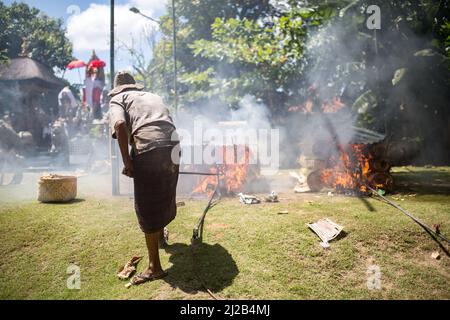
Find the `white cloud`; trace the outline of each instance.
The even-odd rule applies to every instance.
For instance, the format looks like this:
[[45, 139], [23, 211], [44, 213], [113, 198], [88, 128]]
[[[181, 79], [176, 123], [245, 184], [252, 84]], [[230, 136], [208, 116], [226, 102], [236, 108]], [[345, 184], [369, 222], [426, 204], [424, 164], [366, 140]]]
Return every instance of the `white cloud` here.
[[[91, 50], [96, 50], [100, 51], [109, 49], [110, 29], [110, 7], [106, 5], [101, 5], [93, 3], [86, 10], [70, 17], [67, 23], [67, 36], [72, 42], [76, 52]], [[157, 24], [139, 15], [133, 13], [128, 10], [132, 6], [136, 6], [144, 13], [150, 16], [158, 16], [164, 11], [164, 2], [155, 0], [131, 0], [129, 4], [123, 5], [117, 5], [115, 8], [115, 22], [116, 40], [130, 45], [132, 38], [138, 39], [142, 34], [143, 31], [151, 25], [157, 26]]]
[[130, 5], [138, 8], [144, 12], [148, 11], [153, 13], [155, 17], [157, 17], [161, 15], [164, 11], [167, 3], [167, 0], [130, 0]]
[[[121, 50], [121, 44], [124, 43], [130, 47], [133, 38], [135, 41], [134, 45], [139, 47], [145, 52], [151, 52], [144, 38], [146, 33], [151, 29], [157, 27], [157, 24], [139, 15], [130, 12], [129, 9], [133, 6], [137, 7], [143, 13], [156, 19], [164, 13], [167, 0], [130, 0], [125, 4], [116, 5], [115, 12], [116, 49], [115, 64], [116, 70], [132, 70], [133, 59], [125, 50]], [[98, 56], [109, 65], [110, 13], [110, 6], [92, 3], [85, 11], [74, 11], [67, 21], [67, 35], [73, 44], [75, 57], [84, 61], [89, 60], [92, 50], [96, 51]], [[76, 71], [66, 72], [65, 77], [73, 83], [80, 83], [80, 77]]]

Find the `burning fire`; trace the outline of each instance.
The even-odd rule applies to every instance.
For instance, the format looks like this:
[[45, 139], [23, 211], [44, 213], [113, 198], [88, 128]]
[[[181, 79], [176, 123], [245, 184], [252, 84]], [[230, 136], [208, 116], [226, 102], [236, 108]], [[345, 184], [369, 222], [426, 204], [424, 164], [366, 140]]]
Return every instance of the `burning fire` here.
[[365, 145], [361, 144], [352, 144], [347, 146], [347, 148], [340, 147], [338, 155], [331, 158], [332, 167], [321, 170], [321, 180], [326, 186], [334, 188], [336, 191], [343, 190], [349, 190], [358, 191], [362, 193], [366, 193], [367, 189], [366, 187], [368, 175], [370, 171], [370, 156], [366, 151]]
[[325, 101], [322, 105], [322, 111], [325, 113], [335, 113], [339, 111], [341, 109], [345, 107], [345, 105], [341, 100], [339, 97], [335, 97], [330, 101]]
[[[219, 173], [219, 186], [222, 192], [229, 194], [240, 192], [244, 184], [247, 182], [249, 170], [250, 150], [248, 146], [239, 146], [235, 145], [233, 146], [225, 146], [217, 149], [220, 153], [219, 158], [223, 160], [223, 164], [213, 167], [208, 170], [212, 173]], [[208, 177], [200, 178], [200, 183], [193, 189], [193, 194], [198, 193], [208, 193], [210, 196], [217, 184], [217, 176], [206, 176]]]
[[[346, 106], [341, 100], [339, 97], [334, 97], [330, 100], [324, 100], [321, 106], [321, 111], [324, 113], [335, 113], [337, 112]], [[308, 98], [306, 102], [302, 104], [297, 106], [293, 106], [288, 109], [289, 112], [301, 112], [305, 114], [310, 114], [314, 112], [314, 99], [310, 97], [311, 98]]]

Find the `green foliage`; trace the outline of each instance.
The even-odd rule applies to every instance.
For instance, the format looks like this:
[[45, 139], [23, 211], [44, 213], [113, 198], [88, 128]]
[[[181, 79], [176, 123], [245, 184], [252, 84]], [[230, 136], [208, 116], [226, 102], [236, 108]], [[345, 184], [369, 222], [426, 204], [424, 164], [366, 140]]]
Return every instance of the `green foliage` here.
[[[307, 3], [296, 1], [273, 1], [274, 7], [268, 1], [202, 0], [191, 1], [179, 0], [177, 4], [177, 62], [179, 69], [179, 91], [181, 104], [189, 107], [205, 104], [226, 105], [233, 109], [244, 95], [251, 94], [269, 106], [274, 113], [283, 114], [289, 105], [300, 103], [305, 99], [305, 89], [314, 83], [320, 90], [321, 98], [326, 99], [344, 94], [345, 103], [351, 106], [369, 90], [378, 103], [370, 108], [354, 108], [362, 123], [367, 126], [379, 119], [390, 103], [387, 99], [391, 94], [395, 71], [414, 63], [414, 53], [421, 49], [432, 48], [439, 53], [449, 56], [450, 30], [448, 18], [449, 7], [447, 1], [427, 0], [414, 1], [350, 0], [324, 1], [312, 0]], [[173, 93], [172, 28], [171, 9], [169, 5], [166, 15], [161, 18], [163, 37], [155, 46], [151, 70], [159, 75], [153, 83], [153, 90], [170, 98]], [[376, 33], [366, 27], [367, 7], [374, 4], [380, 6], [382, 14], [382, 29]], [[348, 50], [336, 50], [335, 42], [340, 42], [342, 47], [348, 46]], [[319, 31], [324, 35], [320, 39], [316, 36]], [[370, 114], [364, 114], [364, 110], [370, 110]], [[383, 64], [388, 59], [393, 63]], [[419, 45], [417, 39], [422, 41]]]
[[254, 20], [246, 18], [238, 19], [233, 18], [227, 19], [217, 17], [211, 27], [211, 40], [199, 39], [189, 45], [195, 57], [206, 58], [210, 65], [204, 71], [199, 68], [194, 72], [201, 76], [195, 77], [191, 72], [183, 77], [183, 82], [193, 89], [186, 97], [188, 102], [195, 102], [199, 95], [205, 93], [207, 97], [217, 96], [220, 100], [232, 107], [246, 94], [251, 94], [264, 100], [270, 107], [274, 107], [274, 101], [278, 99], [280, 95], [294, 89], [292, 85], [302, 72], [304, 66], [303, 62], [304, 48], [308, 36], [307, 28], [313, 29], [316, 25], [320, 25], [332, 13], [322, 14], [312, 8], [289, 12], [287, 15], [276, 16]]
[[378, 102], [377, 97], [370, 89], [358, 97], [352, 106], [352, 110], [354, 113], [359, 115], [359, 119], [358, 124], [362, 127], [367, 127], [371, 125], [375, 120], [373, 115], [374, 111], [378, 106]]
[[0, 64], [8, 60], [7, 51], [3, 44], [5, 44], [7, 40], [7, 35], [5, 31], [9, 22], [9, 18], [7, 14], [6, 13], [5, 5], [1, 2], [0, 3], [0, 30], [2, 30], [0, 33]]
[[[234, 0], [199, 0], [193, 1], [177, 0], [177, 61], [180, 80], [178, 84], [181, 104], [197, 105], [214, 95], [206, 83], [191, 82], [194, 73], [205, 73], [209, 68], [213, 68], [213, 73], [208, 71], [210, 76], [214, 77], [219, 69], [226, 68], [226, 64], [203, 56], [194, 54], [191, 47], [198, 40], [211, 40], [213, 31], [211, 26], [218, 18], [226, 20], [231, 19], [241, 20], [245, 18], [249, 20], [255, 20], [273, 15], [275, 10], [269, 3], [269, 0], [246, 0], [242, 1]], [[162, 38], [154, 49], [154, 61], [151, 63], [159, 76], [153, 90], [162, 94], [172, 100], [173, 96], [173, 86], [172, 35], [172, 24], [171, 9], [170, 4], [167, 8], [167, 14], [160, 18], [161, 24]], [[210, 82], [221, 82], [221, 79], [211, 79]]]
[[[286, 77], [295, 69], [302, 54], [302, 47], [298, 45], [295, 51], [292, 46], [289, 51], [284, 45], [286, 38], [283, 34], [281, 28], [288, 23], [284, 20], [280, 20], [272, 26], [262, 26], [257, 22], [246, 19], [241, 20], [233, 19], [224, 20], [217, 18], [211, 27], [213, 31], [211, 41], [203, 39], [195, 41], [190, 47], [194, 55], [209, 59], [219, 65], [226, 65], [221, 72], [210, 67], [200, 73], [200, 77], [187, 76], [184, 82], [196, 85], [209, 82], [209, 86], [213, 91], [218, 88], [225, 90], [234, 97], [242, 96], [241, 92], [246, 92], [258, 95], [258, 91], [264, 91], [268, 86], [267, 81], [281, 85]], [[221, 77], [224, 81], [218, 81]]]
[[[353, 106], [352, 111], [357, 116], [359, 125], [377, 130], [391, 132], [399, 129], [395, 122], [406, 113], [417, 114], [424, 110], [423, 105], [433, 105], [424, 116], [431, 118], [433, 112], [448, 114], [442, 102], [447, 94], [444, 88], [449, 79], [448, 71], [443, 63], [442, 54], [448, 54], [445, 43], [448, 36], [446, 25], [448, 21], [448, 4], [442, 1], [425, 0], [421, 1], [391, 1], [365, 0], [351, 3], [339, 11], [339, 17], [334, 17], [331, 24], [324, 24], [321, 28], [321, 37], [317, 38], [312, 52], [318, 55], [308, 72], [313, 75], [323, 100], [341, 94], [346, 105]], [[365, 11], [368, 6], [374, 4], [381, 8], [382, 18], [382, 29], [375, 31], [367, 29], [365, 22], [367, 18]], [[419, 76], [413, 78], [414, 73]]]
[[[181, 103], [190, 106], [200, 105], [214, 98], [215, 104], [225, 104], [234, 109], [237, 102], [246, 94], [251, 94], [260, 99], [276, 112], [282, 109], [286, 100], [299, 95], [299, 89], [304, 81], [304, 70], [308, 63], [304, 53], [309, 34], [327, 21], [337, 16], [339, 9], [349, 4], [350, 1], [327, 2], [311, 1], [311, 5], [300, 5], [293, 0], [288, 10], [284, 10], [272, 5], [272, 1], [200, 0], [195, 1], [179, 0], [177, 4], [177, 61], [179, 69], [179, 91]], [[161, 18], [163, 38], [154, 50], [154, 65], [157, 73], [161, 75], [154, 89], [158, 92], [165, 92], [169, 97], [172, 93], [173, 85], [172, 73], [173, 63], [169, 58], [172, 53], [172, 28], [171, 9], [169, 5], [167, 14]]]
[[7, 53], [6, 50], [0, 50], [0, 64], [5, 63], [7, 61], [8, 61]]
[[450, 58], [450, 22], [446, 22], [446, 23], [442, 25], [441, 30], [444, 40], [445, 38], [444, 43], [445, 51], [448, 57]]
[[29, 7], [27, 4], [14, 2], [9, 7], [0, 2], [0, 28], [2, 31], [0, 35], [0, 59], [5, 57], [12, 58], [18, 57], [23, 51], [28, 54], [34, 59], [52, 68], [56, 67], [63, 70], [72, 58], [72, 46], [68, 39], [66, 38], [62, 20], [51, 18], [39, 11], [38, 9]]

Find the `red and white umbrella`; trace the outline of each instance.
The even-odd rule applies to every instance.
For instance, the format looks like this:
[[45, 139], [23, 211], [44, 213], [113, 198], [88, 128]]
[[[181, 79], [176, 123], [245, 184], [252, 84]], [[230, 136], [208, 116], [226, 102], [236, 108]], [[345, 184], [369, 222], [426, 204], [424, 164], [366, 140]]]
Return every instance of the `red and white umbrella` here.
[[73, 60], [75, 61], [71, 61], [67, 66], [67, 69], [72, 70], [72, 69], [81, 68], [86, 66], [86, 63], [80, 60]]
[[84, 61], [80, 60], [73, 60], [75, 61], [71, 61], [67, 66], [67, 69], [71, 70], [76, 69], [78, 69], [79, 79], [81, 84], [82, 82], [80, 71], [79, 69], [85, 67], [86, 67], [86, 63]]

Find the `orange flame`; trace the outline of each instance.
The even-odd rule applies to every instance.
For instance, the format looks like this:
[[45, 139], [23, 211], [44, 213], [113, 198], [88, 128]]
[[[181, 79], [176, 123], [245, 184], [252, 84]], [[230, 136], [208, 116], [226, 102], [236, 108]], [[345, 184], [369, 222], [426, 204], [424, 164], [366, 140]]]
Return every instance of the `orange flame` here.
[[335, 113], [344, 107], [345, 107], [345, 105], [341, 100], [339, 97], [335, 97], [330, 101], [325, 101], [322, 105], [322, 111], [325, 113]]
[[363, 144], [353, 144], [346, 150], [340, 146], [339, 156], [332, 158], [330, 161], [334, 163], [333, 167], [322, 170], [321, 179], [324, 184], [337, 190], [341, 188], [349, 190], [359, 191], [363, 193], [367, 192], [366, 188], [367, 178], [370, 171], [370, 155], [366, 155], [365, 149]]
[[[234, 145], [235, 146], [224, 146], [218, 151], [222, 153], [218, 157], [223, 160], [223, 164], [213, 167], [208, 170], [212, 173], [216, 173], [219, 172], [219, 184], [223, 187], [223, 191], [229, 194], [240, 192], [247, 180], [250, 156], [250, 151], [248, 146], [243, 147]], [[194, 188], [193, 193], [206, 193], [210, 196], [217, 184], [217, 176], [209, 176], [204, 178], [200, 178], [198, 185]]]
[[[323, 113], [335, 113], [337, 112], [346, 106], [341, 100], [339, 97], [334, 97], [330, 100], [324, 100], [321, 106], [321, 109]], [[312, 114], [314, 111], [314, 102], [313, 98], [309, 97], [303, 104], [289, 107], [288, 111], [291, 112], [300, 112], [306, 114]]]

